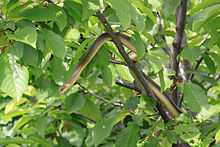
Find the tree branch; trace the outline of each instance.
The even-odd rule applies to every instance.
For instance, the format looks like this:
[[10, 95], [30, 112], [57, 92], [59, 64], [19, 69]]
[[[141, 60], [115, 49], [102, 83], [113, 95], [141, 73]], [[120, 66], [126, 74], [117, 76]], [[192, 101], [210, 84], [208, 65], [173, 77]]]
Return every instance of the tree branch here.
[[[117, 84], [126, 88], [134, 90], [140, 93], [141, 93], [141, 89], [139, 88], [138, 87], [136, 84], [127, 82], [128, 81], [121, 80], [117, 80], [116, 83]], [[169, 121], [171, 117], [168, 112], [164, 109], [162, 105], [158, 103], [156, 106], [156, 110], [158, 111], [160, 116], [161, 116], [164, 121], [164, 122], [168, 122], [168, 119]], [[152, 94], [154, 93], [148, 93], [148, 96], [153, 97], [154, 97], [156, 96]]]
[[179, 99], [179, 95], [177, 89], [177, 85], [176, 81], [178, 78], [178, 74], [179, 70], [178, 65], [179, 65], [178, 56], [181, 51], [182, 47], [183, 41], [184, 36], [185, 22], [187, 7], [187, 0], [181, 0], [181, 2], [176, 11], [176, 33], [173, 44], [173, 48], [171, 50], [171, 67], [174, 72], [175, 70], [175, 75], [172, 86], [175, 88], [172, 91], [172, 98], [176, 104], [178, 103]]
[[122, 86], [126, 88], [134, 90], [140, 93], [141, 93], [141, 89], [137, 87], [138, 86], [133, 83], [131, 83], [127, 81], [119, 79], [118, 81], [117, 79], [115, 83], [120, 86]]
[[85, 87], [79, 83], [77, 83], [81, 89], [82, 89], [84, 93], [88, 93], [90, 95], [95, 97], [99, 100], [105, 103], [113, 105], [113, 106], [122, 108], [125, 106], [121, 103], [117, 102], [112, 102], [109, 100], [107, 100], [109, 99], [102, 96], [96, 94], [92, 92]]

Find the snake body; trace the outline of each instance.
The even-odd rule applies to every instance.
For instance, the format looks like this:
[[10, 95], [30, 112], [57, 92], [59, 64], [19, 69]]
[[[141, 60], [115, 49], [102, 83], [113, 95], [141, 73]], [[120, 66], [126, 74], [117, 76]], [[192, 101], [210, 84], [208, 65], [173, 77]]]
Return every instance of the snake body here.
[[[75, 84], [81, 73], [85, 68], [91, 61], [95, 56], [99, 50], [102, 45], [108, 41], [112, 40], [111, 39], [111, 37], [108, 33], [104, 33], [99, 36], [88, 50], [86, 54], [84, 55], [76, 66], [75, 69], [72, 74], [70, 80], [65, 83], [60, 89], [60, 93], [63, 94], [73, 85]], [[154, 94], [163, 106], [168, 110], [170, 114], [174, 116], [178, 116], [180, 112], [180, 109], [164, 94], [160, 91], [160, 90], [151, 79], [148, 78], [150, 77], [145, 76], [145, 79], [149, 90], [154, 93]], [[130, 38], [125, 35], [120, 33], [116, 33], [117, 36], [121, 43], [128, 48], [133, 52], [136, 52], [136, 48], [130, 43], [129, 39]]]

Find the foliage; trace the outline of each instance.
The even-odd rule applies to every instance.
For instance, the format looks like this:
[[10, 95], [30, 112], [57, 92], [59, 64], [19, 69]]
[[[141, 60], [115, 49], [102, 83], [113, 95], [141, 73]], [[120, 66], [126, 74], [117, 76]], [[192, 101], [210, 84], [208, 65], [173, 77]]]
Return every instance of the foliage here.
[[[59, 95], [59, 87], [69, 80], [76, 64], [99, 35], [105, 30], [100, 21], [95, 15], [98, 10], [102, 10], [108, 21], [116, 32], [123, 32], [131, 38], [131, 42], [137, 49], [137, 62], [142, 70], [159, 85], [164, 92], [170, 91], [172, 81], [171, 77], [175, 72], [167, 68], [171, 58], [162, 50], [167, 47], [172, 48], [175, 37], [175, 11], [181, 0], [77, 0], [0, 0], [0, 146], [15, 147], [21, 146], [66, 147], [77, 146], [90, 147], [94, 146], [107, 147], [135, 147], [161, 146], [168, 147], [180, 140], [192, 146], [209, 146], [210, 144], [218, 146], [220, 142], [220, 81], [220, 40], [220, 0], [192, 0], [188, 2], [185, 32], [186, 44], [178, 58], [190, 60], [192, 67], [200, 66], [188, 72], [194, 75], [193, 81], [180, 82], [177, 87], [183, 95], [182, 114], [177, 118], [173, 119], [166, 123], [155, 109], [157, 104], [151, 96], [142, 95], [134, 90], [128, 89], [117, 84], [116, 80], [125, 80], [131, 84], [134, 80], [127, 67], [123, 65], [113, 64], [108, 61], [115, 60], [124, 62], [120, 54], [113, 44], [108, 42], [103, 45], [101, 50], [83, 72], [75, 85], [64, 95]], [[162, 20], [162, 26], [157, 22]]]

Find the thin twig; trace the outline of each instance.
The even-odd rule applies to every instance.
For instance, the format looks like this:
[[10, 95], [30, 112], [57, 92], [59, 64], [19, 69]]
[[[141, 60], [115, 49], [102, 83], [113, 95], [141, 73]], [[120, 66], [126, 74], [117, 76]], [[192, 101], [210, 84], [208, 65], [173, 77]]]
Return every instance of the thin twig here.
[[96, 94], [92, 92], [85, 87], [79, 83], [77, 83], [79, 86], [83, 91], [83, 92], [87, 93], [92, 96], [96, 97], [97, 99], [105, 103], [110, 104], [114, 106], [122, 108], [123, 107], [125, 106], [121, 103], [119, 102], [112, 102], [109, 100], [107, 99], [110, 99]]
[[110, 59], [110, 61], [112, 64], [125, 65], [126, 67], [126, 63], [121, 61]]
[[[203, 56], [201, 56], [197, 61], [195, 67], [193, 71], [197, 71], [203, 60]], [[193, 72], [190, 77], [190, 80], [193, 80], [195, 74]], [[208, 49], [207, 49], [203, 52], [206, 53], [210, 50]]]
[[141, 93], [141, 89], [138, 88], [137, 85], [136, 85], [133, 83], [131, 83], [125, 80], [118, 79], [117, 81], [116, 79], [116, 84], [120, 86], [122, 86], [126, 88], [134, 90], [140, 93]]

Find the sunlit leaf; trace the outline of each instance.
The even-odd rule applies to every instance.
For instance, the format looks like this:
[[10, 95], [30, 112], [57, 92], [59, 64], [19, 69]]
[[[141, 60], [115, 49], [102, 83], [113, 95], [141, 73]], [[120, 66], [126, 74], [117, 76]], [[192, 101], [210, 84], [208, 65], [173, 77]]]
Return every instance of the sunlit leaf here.
[[37, 37], [37, 33], [36, 29], [30, 26], [26, 26], [28, 27], [20, 28], [16, 30], [14, 35], [10, 35], [9, 38], [14, 39], [14, 40], [22, 42], [27, 44], [33, 47], [34, 48], [36, 48]]
[[184, 101], [189, 108], [194, 112], [198, 112], [201, 111], [202, 107], [207, 107], [208, 105], [208, 101], [205, 91], [199, 86], [195, 84], [191, 83], [186, 83], [184, 86], [184, 92], [183, 90], [184, 96]]
[[63, 38], [59, 35], [51, 31], [47, 30], [45, 30], [45, 38], [47, 47], [51, 49], [52, 50], [54, 55], [62, 59], [63, 59], [66, 53], [65, 45], [64, 42]]
[[0, 89], [8, 95], [14, 98], [21, 98], [22, 95], [26, 89], [28, 85], [29, 74], [27, 68], [18, 64], [14, 58], [13, 56], [4, 54], [5, 55], [1, 55], [0, 62], [0, 71], [1, 69], [0, 76]]

